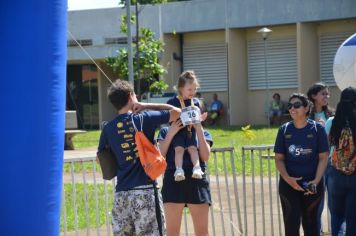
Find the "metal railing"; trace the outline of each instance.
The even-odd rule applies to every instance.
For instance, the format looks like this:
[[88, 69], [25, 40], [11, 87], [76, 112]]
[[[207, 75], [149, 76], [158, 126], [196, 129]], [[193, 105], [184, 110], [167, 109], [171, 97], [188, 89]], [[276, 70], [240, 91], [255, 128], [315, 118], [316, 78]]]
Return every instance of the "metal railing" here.
[[[241, 157], [237, 157], [233, 147], [212, 149], [207, 175], [210, 184], [212, 199], [212, 204], [209, 215], [209, 235], [284, 235], [283, 221], [278, 193], [278, 174], [274, 162], [271, 144], [263, 146], [243, 146]], [[65, 159], [66, 170], [63, 176], [64, 190], [62, 196], [61, 229], [63, 235], [111, 235], [111, 210], [115, 187], [115, 181], [104, 181], [93, 157], [75, 158]], [[184, 209], [181, 235], [194, 235], [194, 230], [188, 209]], [[325, 229], [329, 224], [323, 224]]]

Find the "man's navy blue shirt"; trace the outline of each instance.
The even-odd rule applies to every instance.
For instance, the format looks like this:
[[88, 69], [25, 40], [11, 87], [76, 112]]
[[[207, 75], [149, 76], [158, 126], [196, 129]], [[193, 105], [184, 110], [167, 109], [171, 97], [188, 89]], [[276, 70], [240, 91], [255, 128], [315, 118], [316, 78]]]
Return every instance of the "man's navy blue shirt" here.
[[320, 124], [312, 120], [308, 119], [307, 124], [304, 128], [299, 129], [294, 126], [293, 122], [288, 122], [280, 127], [277, 135], [274, 150], [275, 153], [280, 153], [285, 155], [285, 160], [284, 160], [287, 172], [292, 177], [302, 177], [302, 181], [310, 181], [314, 179], [316, 174], [319, 157], [319, 153], [328, 152], [329, 148], [327, 136], [324, 127]]
[[[132, 123], [132, 117], [136, 126], [140, 131], [140, 126], [139, 115], [135, 115], [131, 113], [119, 114], [115, 119], [114, 119], [105, 125], [101, 134], [99, 143], [98, 152], [102, 151], [105, 147], [110, 147], [116, 158], [118, 165], [117, 180], [116, 191], [123, 191], [131, 189], [135, 187], [152, 183], [152, 180], [146, 175], [140, 162], [135, 142], [135, 134], [136, 132]], [[162, 124], [169, 122], [169, 111], [148, 111], [142, 113], [143, 123], [143, 131], [147, 138], [154, 144], [154, 140], [155, 130]]]

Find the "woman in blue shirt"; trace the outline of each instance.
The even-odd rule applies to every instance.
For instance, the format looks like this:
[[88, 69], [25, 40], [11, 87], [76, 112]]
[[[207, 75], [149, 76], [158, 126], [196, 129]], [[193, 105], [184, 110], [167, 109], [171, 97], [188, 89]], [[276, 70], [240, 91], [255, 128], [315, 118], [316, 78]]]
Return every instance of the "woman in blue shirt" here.
[[280, 127], [277, 136], [274, 149], [276, 166], [280, 173], [279, 192], [283, 212], [285, 228], [285, 235], [292, 236], [299, 236], [300, 222], [302, 224], [305, 236], [319, 236], [320, 233], [318, 225], [318, 208], [321, 203], [324, 192], [324, 187], [322, 179], [326, 167], [329, 147], [326, 133], [324, 127], [320, 124], [314, 121], [308, 119], [310, 108], [309, 101], [305, 95], [298, 93], [293, 93], [289, 99], [288, 108], [292, 121], [286, 123]]
[[[209, 183], [205, 173], [203, 174], [202, 179], [198, 179], [192, 178], [192, 163], [189, 156], [189, 154], [186, 150], [183, 157], [183, 170], [187, 173], [185, 181], [174, 181], [175, 164], [174, 159], [175, 155], [175, 151], [171, 143], [174, 136], [182, 127], [181, 120], [173, 122], [169, 128], [166, 127], [161, 129], [158, 138], [157, 138], [162, 155], [166, 157], [167, 163], [167, 168], [163, 178], [162, 195], [166, 219], [167, 229], [167, 235], [172, 236], [179, 236], [183, 210], [186, 205], [189, 209], [192, 217], [194, 227], [195, 235], [208, 235], [208, 220], [209, 206], [211, 203], [211, 197]], [[201, 169], [204, 173], [207, 167], [206, 161], [208, 161], [210, 153], [210, 147], [212, 144], [212, 138], [209, 132], [205, 131], [200, 123], [193, 126], [196, 131], [196, 136]]]

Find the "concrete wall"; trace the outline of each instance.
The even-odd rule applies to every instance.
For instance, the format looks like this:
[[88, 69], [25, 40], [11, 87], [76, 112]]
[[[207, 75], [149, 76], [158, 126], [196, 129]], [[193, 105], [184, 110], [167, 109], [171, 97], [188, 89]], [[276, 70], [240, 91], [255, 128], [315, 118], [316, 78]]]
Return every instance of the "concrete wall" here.
[[318, 46], [317, 25], [314, 23], [297, 23], [297, 50], [298, 72], [298, 91], [306, 93], [306, 92], [311, 85], [320, 80], [319, 54]]
[[261, 26], [268, 25], [275, 25], [288, 24], [298, 22], [309, 22], [352, 18], [356, 16], [356, 1], [352, 0], [345, 0], [341, 1], [337, 0], [301, 0], [297, 1], [275, 0], [215, 0], [206, 0], [204, 1], [188, 1], [166, 4], [162, 6], [162, 28], [164, 33], [172, 32], [172, 28], [177, 32], [188, 32], [206, 30], [211, 30], [229, 28], [240, 28]]
[[[113, 119], [117, 114], [117, 112], [113, 106], [112, 106], [107, 97], [107, 90], [110, 86], [111, 84], [107, 78], [106, 80], [106, 78], [102, 72], [98, 71], [98, 95], [99, 117], [99, 121], [100, 125], [103, 121], [109, 121]], [[98, 62], [100, 66], [104, 71], [107, 76], [113, 81], [117, 78], [116, 77], [110, 67], [109, 67], [103, 62]]]
[[[120, 16], [127, 13], [125, 8], [116, 7], [118, 8], [100, 9], [90, 10], [70, 11], [68, 14], [68, 31], [72, 33], [67, 33], [67, 40], [73, 40], [72, 34], [75, 39], [93, 39], [93, 46], [84, 47], [94, 59], [102, 59], [106, 57], [115, 55], [118, 46], [105, 45], [105, 38], [109, 38], [126, 37], [126, 34], [120, 33]], [[154, 32], [156, 37], [160, 38], [162, 33], [161, 26], [160, 7], [158, 6], [145, 5], [140, 8], [139, 21], [139, 26], [149, 28]], [[81, 51], [81, 49], [74, 47], [68, 47], [68, 56], [69, 60], [80, 60], [86, 57]], [[132, 28], [132, 36], [136, 35], [135, 25]], [[134, 9], [132, 6], [131, 11], [134, 15]]]
[[173, 53], [176, 53], [177, 56], [182, 57], [181, 53], [180, 44], [180, 35], [176, 34], [164, 34], [162, 39], [165, 43], [164, 44], [164, 50], [160, 63], [167, 69], [167, 73], [161, 77], [168, 83], [169, 87], [168, 91], [171, 92], [173, 91], [173, 86], [176, 85], [179, 74], [180, 76], [181, 70], [181, 61], [177, 60], [173, 58]]
[[[163, 76], [170, 86], [171, 91], [181, 70], [181, 62], [173, 59], [174, 52], [180, 57], [180, 46], [179, 35], [183, 35], [183, 43], [226, 42], [228, 49], [228, 76], [229, 90], [217, 94], [225, 106], [226, 123], [235, 124], [266, 124], [265, 101], [270, 101], [273, 93], [277, 92], [281, 94], [282, 100], [287, 100], [291, 93], [297, 91], [305, 93], [311, 84], [320, 80], [319, 55], [319, 38], [321, 34], [335, 32], [356, 32], [356, 0], [313, 0], [288, 1], [282, 0], [196, 0], [170, 3], [157, 6], [144, 6], [140, 14], [140, 25], [151, 28], [156, 34], [156, 38], [161, 38], [165, 43], [164, 47], [165, 51], [162, 55], [161, 62], [167, 69], [167, 74]], [[269, 38], [295, 37], [297, 41], [298, 88], [284, 89], [270, 89], [268, 93], [263, 90], [248, 91], [247, 58], [247, 39], [262, 39], [256, 31], [263, 26], [267, 26], [274, 31]], [[93, 46], [85, 47], [93, 58], [100, 61], [107, 56], [113, 56], [119, 46], [104, 45], [104, 38], [125, 37], [119, 30], [119, 19], [126, 9], [114, 8], [79, 11], [71, 11], [68, 15], [68, 28], [77, 39], [93, 39]], [[109, 119], [115, 115], [115, 111], [106, 99], [106, 89], [109, 84], [99, 73], [99, 105], [100, 121]], [[80, 48], [68, 48], [68, 59], [71, 64], [88, 62], [88, 58]], [[330, 88], [331, 95], [330, 104], [335, 107], [341, 93], [336, 86]], [[212, 93], [202, 93], [207, 102], [211, 101]], [[111, 78], [115, 78], [105, 64], [101, 63]], [[68, 34], [68, 40], [72, 39]]]
[[[267, 112], [269, 101], [273, 100], [272, 99], [272, 95], [277, 92], [280, 93], [282, 101], [287, 99], [291, 93], [298, 89], [269, 89], [269, 91], [263, 90], [247, 90], [247, 104], [248, 114], [247, 121], [252, 124], [267, 124], [268, 120]], [[288, 37], [296, 37], [296, 25], [287, 25], [285, 26], [275, 26], [269, 28], [274, 31], [269, 35], [268, 39]], [[260, 28], [253, 28], [246, 30], [246, 40], [258, 39], [262, 40], [260, 35], [256, 31]]]
[[[342, 20], [326, 22], [321, 22], [317, 24], [317, 32], [318, 38], [321, 34], [326, 33], [349, 32], [356, 32], [356, 19], [352, 19], [347, 20]], [[335, 86], [333, 86], [329, 88], [331, 95], [329, 100], [330, 102], [330, 106], [336, 108], [336, 106], [340, 98], [340, 96], [341, 92], [339, 88]], [[356, 5], [356, 0], [355, 3]]]
[[[194, 44], [205, 43], [220, 42], [225, 42], [225, 31], [220, 30], [218, 31], [209, 31], [189, 33], [185, 33], [183, 38], [184, 44]], [[221, 100], [224, 105], [225, 114], [222, 116], [219, 122], [221, 123], [228, 124], [229, 116], [229, 95], [228, 91], [223, 91], [225, 92], [217, 92], [217, 93], [219, 100]], [[202, 92], [202, 96], [209, 105], [212, 101], [212, 99], [213, 93], [207, 92]], [[204, 80], [204, 78], [203, 78], [199, 78], [197, 79]], [[183, 55], [183, 61], [184, 59], [184, 53]]]
[[184, 44], [194, 43], [198, 43], [217, 42], [224, 42], [225, 40], [225, 32], [222, 30], [218, 30], [220, 31], [209, 31], [195, 32], [185, 33], [184, 36]]
[[235, 30], [229, 30], [227, 35], [228, 51], [228, 56], [229, 90], [229, 102], [230, 106], [228, 111], [230, 115], [229, 124], [243, 124], [248, 123], [249, 111], [249, 106], [244, 105], [244, 101], [248, 98], [247, 61], [246, 29], [237, 29]]

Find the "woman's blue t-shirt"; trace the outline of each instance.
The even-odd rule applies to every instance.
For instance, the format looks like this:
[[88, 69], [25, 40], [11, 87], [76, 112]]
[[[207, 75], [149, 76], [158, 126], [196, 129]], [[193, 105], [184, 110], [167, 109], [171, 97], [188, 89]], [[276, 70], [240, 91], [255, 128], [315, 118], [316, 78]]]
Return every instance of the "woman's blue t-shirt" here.
[[285, 155], [285, 160], [284, 160], [287, 172], [292, 177], [303, 177], [302, 181], [309, 181], [314, 179], [316, 174], [319, 158], [318, 154], [329, 151], [328, 139], [324, 127], [320, 124], [312, 120], [308, 119], [307, 124], [304, 128], [299, 129], [294, 126], [293, 122], [288, 122], [280, 127], [277, 135], [274, 150], [275, 153], [280, 153]]

